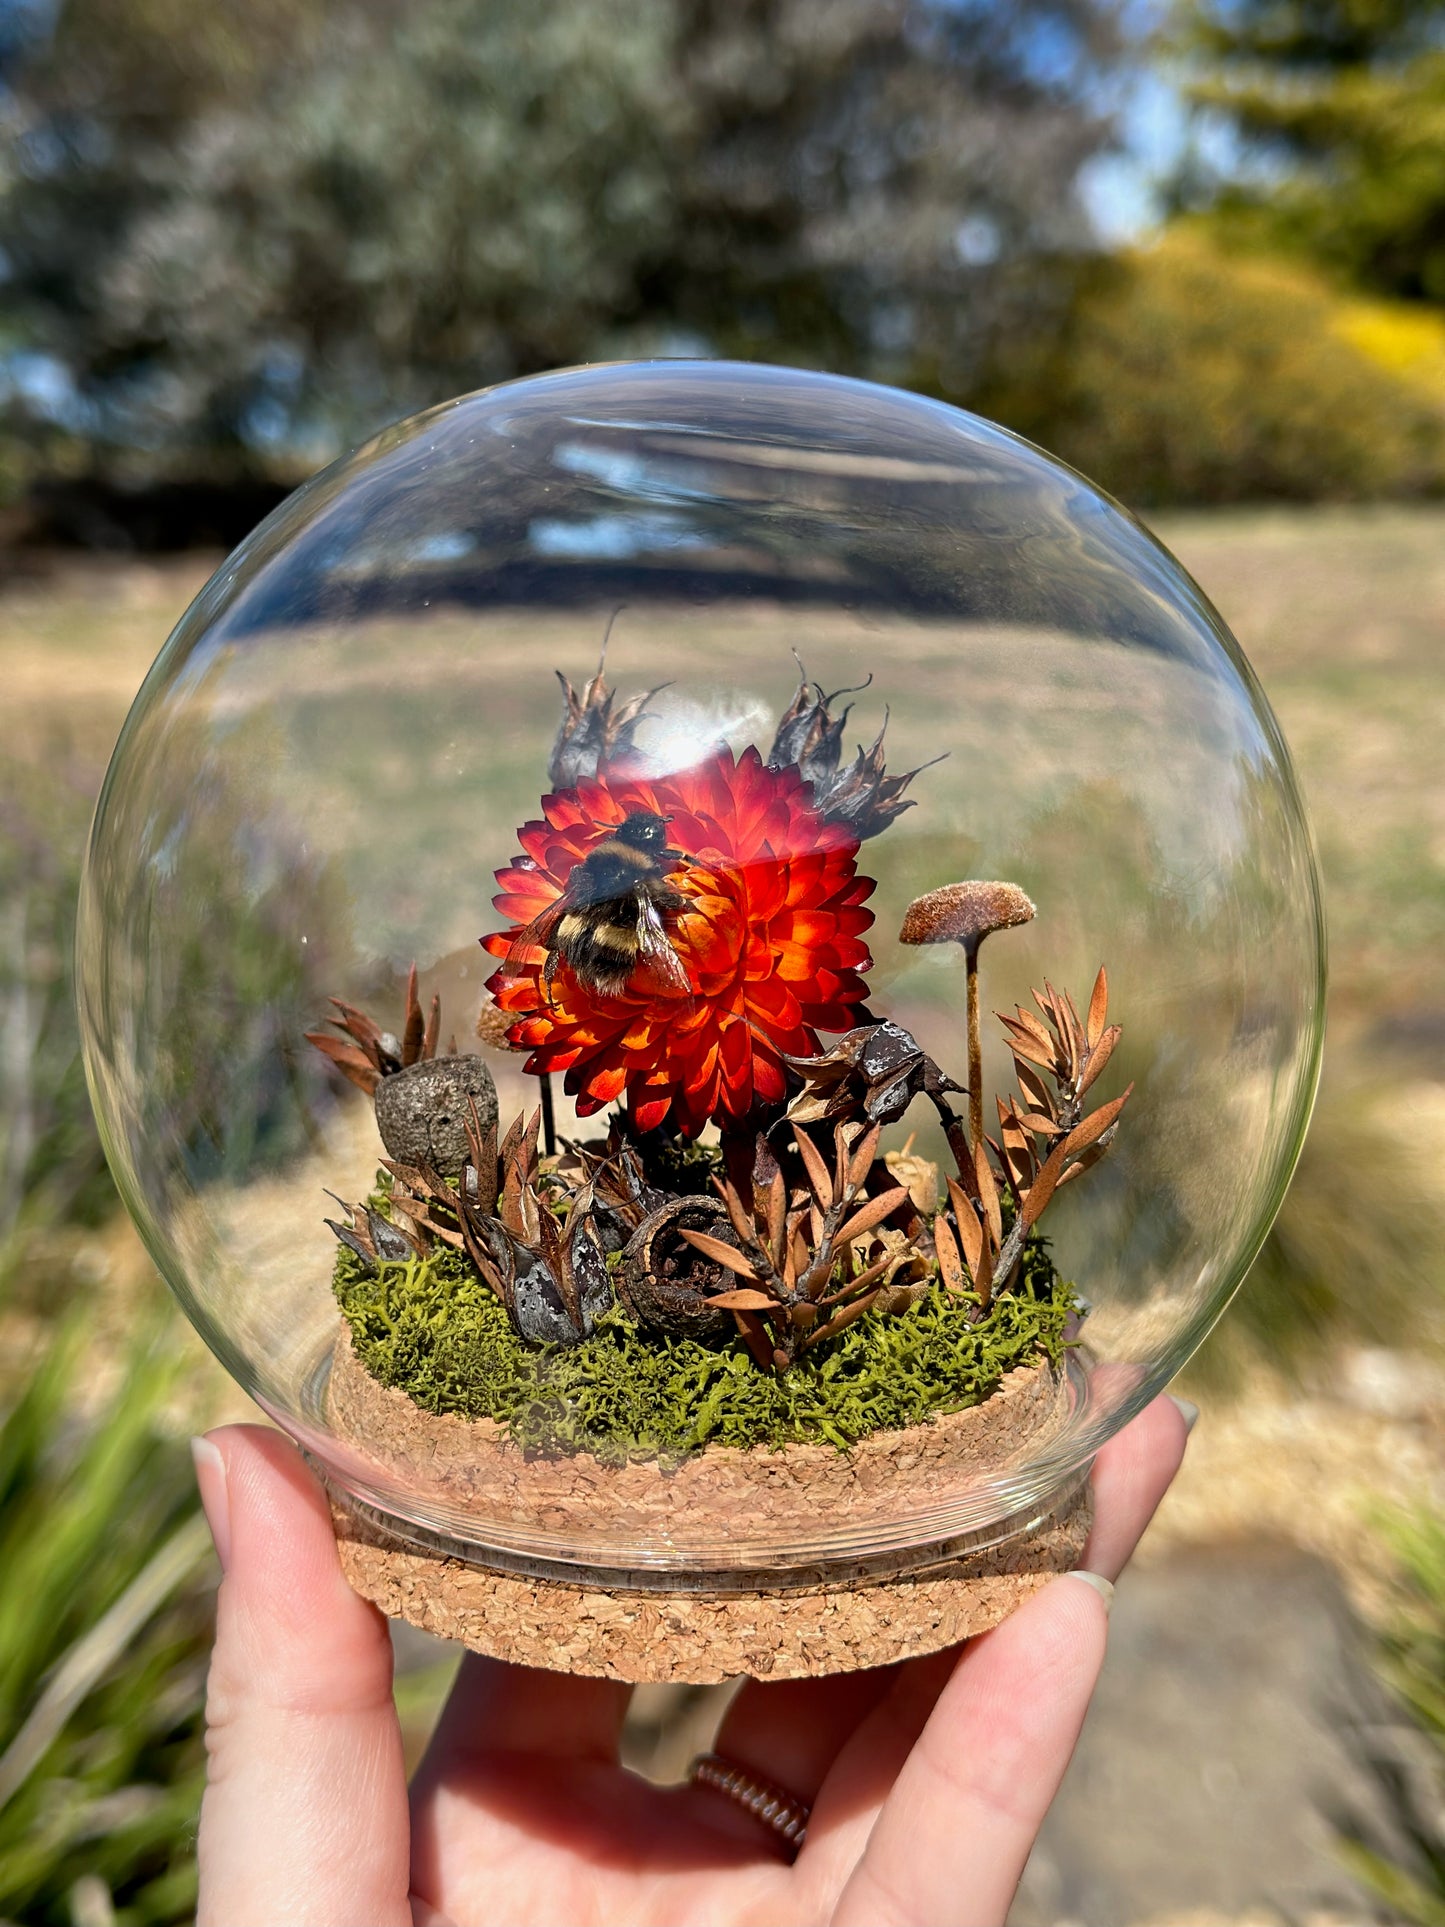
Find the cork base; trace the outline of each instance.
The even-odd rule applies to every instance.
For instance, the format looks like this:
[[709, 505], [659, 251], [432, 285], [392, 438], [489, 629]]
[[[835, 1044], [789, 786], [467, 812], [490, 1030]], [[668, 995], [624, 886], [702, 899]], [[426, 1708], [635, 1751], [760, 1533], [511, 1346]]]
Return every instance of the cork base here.
[[806, 1540], [820, 1519], [847, 1520], [861, 1541], [897, 1520], [929, 1511], [941, 1489], [975, 1474], [989, 1475], [1038, 1453], [1066, 1422], [1071, 1402], [1067, 1382], [1045, 1362], [1014, 1370], [984, 1402], [904, 1430], [875, 1433], [843, 1453], [828, 1444], [797, 1444], [781, 1452], [712, 1446], [665, 1470], [652, 1460], [615, 1465], [583, 1453], [551, 1458], [525, 1455], [494, 1422], [427, 1413], [398, 1389], [382, 1386], [360, 1363], [344, 1326], [335, 1345], [325, 1397], [328, 1423], [361, 1463], [375, 1463], [378, 1486], [402, 1481], [464, 1516], [480, 1508], [501, 1531], [543, 1532], [570, 1548], [598, 1547], [599, 1525], [605, 1524], [611, 1546], [594, 1563], [627, 1566], [627, 1548], [673, 1541], [677, 1520], [705, 1519], [719, 1541]]
[[1058, 1574], [1074, 1567], [1082, 1552], [1092, 1513], [1088, 1486], [1081, 1486], [1037, 1529], [992, 1548], [928, 1568], [858, 1584], [790, 1591], [708, 1593], [611, 1590], [493, 1571], [398, 1543], [336, 1496], [332, 1502], [343, 1568], [353, 1587], [387, 1614], [487, 1655], [534, 1667], [632, 1682], [715, 1683], [739, 1676], [782, 1678], [817, 1676], [885, 1665], [945, 1648], [992, 1627]]

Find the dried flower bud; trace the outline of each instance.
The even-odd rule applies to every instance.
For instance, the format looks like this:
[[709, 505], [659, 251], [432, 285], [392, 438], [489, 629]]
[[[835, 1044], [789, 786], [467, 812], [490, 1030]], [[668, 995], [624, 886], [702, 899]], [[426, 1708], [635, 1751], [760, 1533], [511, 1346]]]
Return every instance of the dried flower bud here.
[[564, 710], [548, 764], [548, 779], [554, 789], [572, 789], [581, 780], [595, 777], [602, 767], [633, 751], [636, 728], [646, 714], [648, 704], [664, 685], [660, 685], [614, 708], [617, 693], [607, 684], [604, 674], [607, 641], [605, 637], [597, 671], [584, 686], [580, 696], [560, 670], [556, 672], [564, 697]]
[[479, 1056], [459, 1055], [420, 1060], [381, 1080], [374, 1097], [379, 1132], [390, 1156], [410, 1165], [429, 1165], [450, 1178], [459, 1176], [468, 1157], [469, 1101], [474, 1105], [483, 1128], [497, 1121], [497, 1093], [491, 1074]]
[[821, 785], [815, 785], [815, 802], [825, 818], [844, 823], [861, 842], [879, 834], [916, 801], [903, 793], [921, 769], [929, 767], [940, 758], [893, 777], [886, 772], [883, 755], [883, 743], [888, 720], [887, 715], [871, 747], [866, 752], [860, 747], [854, 760]]
[[772, 770], [796, 766], [805, 779], [814, 785], [816, 800], [819, 787], [827, 783], [837, 769], [841, 753], [841, 737], [851, 706], [834, 719], [828, 706], [840, 696], [857, 692], [846, 688], [826, 695], [821, 686], [808, 680], [796, 652], [801, 683], [782, 717], [766, 762]]
[[883, 743], [888, 716], [867, 752], [860, 746], [854, 760], [839, 770], [842, 733], [852, 706], [834, 718], [829, 706], [841, 696], [855, 693], [872, 682], [826, 694], [820, 685], [808, 680], [797, 654], [801, 683], [779, 723], [767, 764], [776, 770], [795, 765], [813, 788], [814, 803], [823, 818], [844, 823], [861, 842], [880, 833], [913, 802], [902, 794], [920, 769], [889, 777], [884, 766]]

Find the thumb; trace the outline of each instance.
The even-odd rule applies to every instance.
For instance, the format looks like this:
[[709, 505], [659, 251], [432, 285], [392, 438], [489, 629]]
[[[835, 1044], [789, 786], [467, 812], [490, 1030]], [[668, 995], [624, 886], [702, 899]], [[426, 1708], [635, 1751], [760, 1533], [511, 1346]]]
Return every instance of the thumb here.
[[278, 1432], [233, 1425], [194, 1442], [199, 1485], [223, 1569], [207, 1701], [208, 1782], [201, 1811], [199, 1927], [339, 1927], [410, 1927], [408, 1818], [401, 1738], [392, 1696], [391, 1648], [383, 1618], [352, 1592], [341, 1573], [327, 1501], [295, 1447]]

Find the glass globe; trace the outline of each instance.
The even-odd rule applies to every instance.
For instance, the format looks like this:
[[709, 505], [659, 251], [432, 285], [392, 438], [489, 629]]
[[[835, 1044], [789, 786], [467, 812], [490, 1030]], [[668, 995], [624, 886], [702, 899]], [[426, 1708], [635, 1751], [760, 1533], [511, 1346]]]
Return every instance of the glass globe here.
[[[663, 362], [570, 370], [477, 393], [398, 424], [294, 494], [222, 565], [159, 654], [118, 741], [91, 835], [79, 935], [80, 1002], [91, 1091], [116, 1179], [159, 1269], [226, 1368], [346, 1492], [411, 1540], [512, 1569], [672, 1586], [923, 1562], [1035, 1521], [1190, 1357], [1239, 1286], [1281, 1200], [1306, 1127], [1321, 1046], [1323, 954], [1317, 871], [1285, 743], [1241, 651], [1188, 575], [1132, 517], [1049, 456], [982, 420], [927, 399], [820, 374], [724, 363]], [[1042, 1403], [1005, 1396], [1044, 1375]]]

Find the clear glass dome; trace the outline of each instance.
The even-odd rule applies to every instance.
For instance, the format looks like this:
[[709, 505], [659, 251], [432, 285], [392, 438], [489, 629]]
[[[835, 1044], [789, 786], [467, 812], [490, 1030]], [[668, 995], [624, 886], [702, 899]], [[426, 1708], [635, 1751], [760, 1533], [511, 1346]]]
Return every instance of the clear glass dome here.
[[[668, 362], [569, 370], [472, 395], [398, 425], [294, 494], [219, 570], [162, 649], [120, 737], [93, 826], [79, 932], [80, 1003], [91, 1089], [117, 1182], [163, 1275], [224, 1365], [345, 1489], [424, 1543], [435, 1536], [484, 1561], [630, 1575], [639, 1584], [913, 1557], [1009, 1531], [1048, 1503], [1187, 1360], [1238, 1287], [1281, 1199], [1305, 1130], [1322, 1042], [1323, 931], [1311, 844], [1280, 729], [1236, 644], [1184, 570], [1119, 506], [1038, 450], [950, 406], [846, 379], [738, 364]], [[1053, 1392], [1024, 1419], [957, 1430], [959, 1411], [1000, 1412], [1043, 1357]], [[884, 1135], [843, 1210], [837, 1177], [876, 1120]], [[549, 1138], [507, 1132], [539, 1103], [548, 1066]], [[980, 1074], [970, 1075], [970, 964], [981, 992]], [[1086, 1095], [1081, 1070], [1115, 1022], [1123, 1032]], [[984, 1098], [982, 1179], [967, 1084]], [[838, 1219], [877, 1201], [851, 1245]]]

